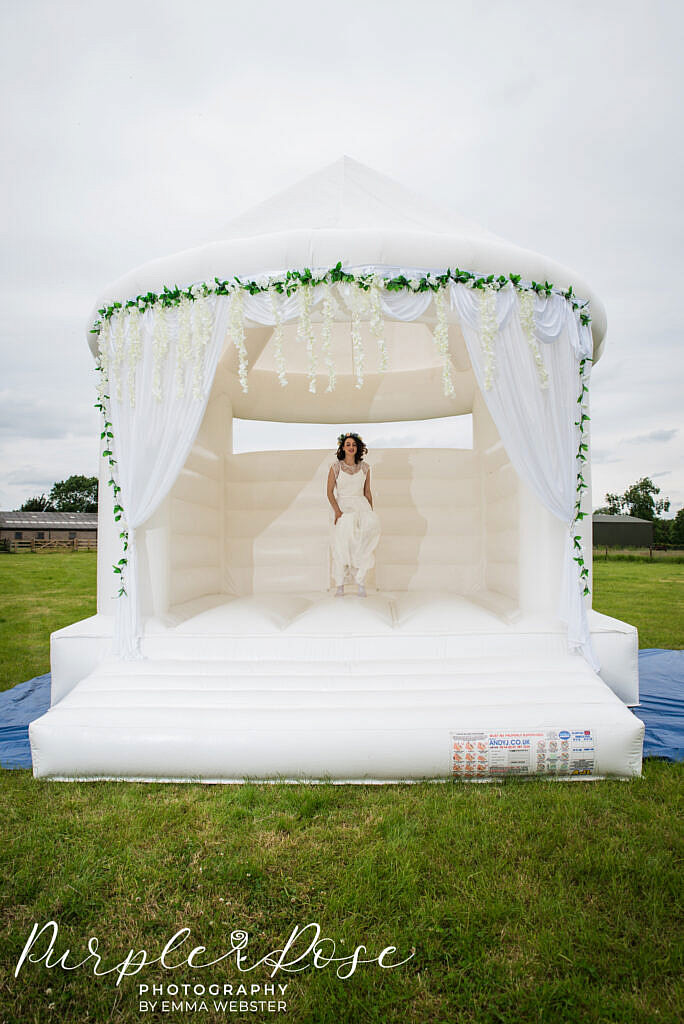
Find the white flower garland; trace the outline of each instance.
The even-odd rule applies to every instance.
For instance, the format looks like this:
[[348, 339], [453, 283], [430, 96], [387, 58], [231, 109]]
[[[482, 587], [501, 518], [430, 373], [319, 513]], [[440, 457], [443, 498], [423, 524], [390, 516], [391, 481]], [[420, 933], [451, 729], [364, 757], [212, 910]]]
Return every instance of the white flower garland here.
[[129, 308], [128, 313], [128, 334], [129, 338], [128, 361], [128, 383], [129, 399], [131, 408], [135, 407], [136, 395], [136, 381], [137, 367], [142, 354], [141, 314], [137, 305]]
[[480, 293], [481, 345], [485, 356], [484, 383], [486, 391], [492, 388], [495, 369], [495, 360], [494, 343], [498, 330], [496, 311], [497, 303], [496, 292], [489, 289], [482, 289]]
[[313, 292], [311, 286], [304, 286], [299, 291], [299, 321], [297, 334], [298, 340], [306, 342], [308, 361], [309, 393], [316, 394], [316, 357], [314, 345], [315, 339], [311, 319], [311, 310], [313, 302]]
[[370, 308], [370, 320], [369, 325], [371, 333], [376, 337], [379, 355], [379, 372], [382, 373], [386, 372], [388, 367], [388, 358], [384, 336], [385, 328], [381, 304], [380, 289], [382, 282], [375, 274], [369, 291]]
[[288, 382], [286, 374], [285, 363], [283, 352], [283, 335], [284, 331], [280, 306], [275, 288], [271, 285], [269, 291], [272, 311], [275, 324], [273, 335], [274, 351], [274, 358], [279, 382], [282, 388], [287, 386]]
[[110, 383], [115, 387], [117, 400], [121, 400], [122, 396], [122, 371], [125, 355], [125, 332], [124, 313], [123, 309], [117, 309], [112, 317], [112, 349], [111, 372]]
[[192, 301], [185, 295], [179, 303], [178, 312], [178, 334], [176, 354], [176, 397], [183, 398], [185, 391], [185, 385], [186, 365], [191, 354], [193, 337], [192, 326]]
[[337, 310], [333, 296], [336, 286], [351, 314], [352, 370], [357, 390], [363, 386], [365, 371], [362, 322], [366, 318], [378, 345], [379, 373], [387, 372], [388, 362], [382, 306], [382, 290], [433, 293], [437, 317], [433, 335], [436, 347], [443, 359], [442, 379], [445, 396], [454, 393], [448, 350], [448, 326], [444, 290], [451, 280], [480, 292], [480, 337], [484, 359], [484, 389], [491, 389], [496, 371], [495, 341], [498, 333], [496, 291], [513, 287], [518, 295], [521, 328], [533, 357], [542, 389], [549, 387], [549, 376], [535, 331], [534, 314], [536, 296], [561, 295], [572, 308], [583, 327], [592, 322], [587, 302], [576, 297], [571, 287], [563, 292], [547, 282], [522, 281], [520, 274], [478, 276], [468, 271], [449, 270], [435, 278], [429, 274], [409, 279], [402, 275], [386, 278], [373, 269], [357, 274], [343, 270], [341, 262], [319, 275], [309, 269], [292, 271], [275, 276], [263, 275], [252, 281], [199, 282], [186, 289], [164, 287], [163, 293], [141, 295], [122, 306], [120, 301], [102, 309], [92, 331], [98, 334], [105, 378], [119, 400], [127, 383], [131, 405], [135, 404], [136, 374], [143, 347], [140, 315], [150, 311], [153, 365], [152, 392], [158, 401], [162, 399], [163, 368], [172, 328], [177, 340], [175, 375], [177, 397], [183, 397], [187, 386], [188, 355], [194, 363], [193, 396], [201, 397], [205, 349], [211, 337], [214, 303], [219, 295], [231, 301], [230, 330], [238, 353], [240, 386], [245, 393], [248, 389], [244, 295], [269, 292], [274, 322], [273, 341], [277, 374], [281, 386], [288, 385], [283, 350], [284, 330], [280, 295], [299, 296], [298, 337], [307, 344], [309, 392], [316, 393], [316, 340], [311, 321], [315, 287], [321, 289], [323, 315], [320, 341], [328, 374], [328, 393], [336, 389], [336, 374], [332, 351], [333, 327]]
[[322, 285], [323, 291], [322, 310], [323, 316], [321, 330], [321, 345], [328, 374], [328, 381], [327, 392], [334, 392], [336, 385], [336, 371], [331, 349], [331, 341], [335, 314], [337, 307], [329, 284], [326, 282]]
[[437, 322], [433, 334], [436, 347], [443, 359], [442, 378], [444, 396], [454, 395], [454, 388], [451, 376], [449, 355], [447, 311], [444, 290], [440, 288], [433, 295], [437, 316]]
[[163, 305], [154, 310], [153, 319], [153, 360], [152, 393], [157, 401], [162, 401], [163, 397], [162, 388], [162, 366], [168, 350], [169, 342], [167, 315], [166, 309]]
[[542, 388], [546, 389], [549, 385], [549, 376], [544, 364], [539, 345], [534, 330], [534, 317], [535, 295], [530, 291], [521, 291], [519, 295], [520, 311], [520, 323], [535, 363]]
[[213, 327], [213, 314], [211, 300], [205, 295], [201, 293], [194, 303], [193, 316], [193, 328], [192, 338], [194, 346], [193, 361], [193, 398], [199, 401], [203, 396], [203, 382], [204, 360], [206, 348], [210, 340]]
[[362, 389], [364, 382], [365, 355], [363, 345], [361, 325], [361, 316], [367, 310], [368, 302], [367, 293], [362, 290], [354, 283], [348, 286], [348, 292], [344, 297], [351, 314], [351, 333], [353, 373], [356, 377], [355, 388]]
[[104, 404], [107, 395], [109, 383], [109, 369], [110, 363], [109, 352], [109, 348], [111, 341], [111, 327], [110, 320], [108, 319], [103, 322], [98, 338], [99, 352], [99, 365], [101, 369], [97, 386], [98, 397], [101, 404]]
[[239, 288], [233, 290], [230, 313], [230, 333], [237, 350], [239, 362], [238, 371], [240, 383], [243, 393], [248, 393], [248, 384], [247, 379], [248, 361], [245, 343], [245, 337], [243, 291]]

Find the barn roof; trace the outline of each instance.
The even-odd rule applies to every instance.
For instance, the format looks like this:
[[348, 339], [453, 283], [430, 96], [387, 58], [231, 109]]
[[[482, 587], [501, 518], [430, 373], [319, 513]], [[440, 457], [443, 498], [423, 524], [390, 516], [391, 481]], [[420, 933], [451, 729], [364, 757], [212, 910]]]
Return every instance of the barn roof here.
[[640, 523], [652, 525], [652, 521], [627, 515], [614, 515], [601, 513], [593, 514], [592, 519], [594, 524], [601, 523], [618, 524], [616, 523], [631, 524], [636, 524]]
[[0, 529], [56, 529], [60, 528], [77, 529], [97, 529], [97, 513], [35, 511], [0, 511]]

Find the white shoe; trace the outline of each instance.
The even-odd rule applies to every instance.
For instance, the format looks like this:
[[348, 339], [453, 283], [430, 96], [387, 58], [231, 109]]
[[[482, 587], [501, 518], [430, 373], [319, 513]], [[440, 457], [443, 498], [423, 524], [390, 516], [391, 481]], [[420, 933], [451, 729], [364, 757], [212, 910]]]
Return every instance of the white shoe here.
[[364, 584], [358, 584], [358, 596], [362, 598], [368, 597], [367, 596], [366, 590]]
[[337, 598], [343, 597], [345, 592], [343, 587], [345, 586], [342, 585], [338, 586], [334, 596]]

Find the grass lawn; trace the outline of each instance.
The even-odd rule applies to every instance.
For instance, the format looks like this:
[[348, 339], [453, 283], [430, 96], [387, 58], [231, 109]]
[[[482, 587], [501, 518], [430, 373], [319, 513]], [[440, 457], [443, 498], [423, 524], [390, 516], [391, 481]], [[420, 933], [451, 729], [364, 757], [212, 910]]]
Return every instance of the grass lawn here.
[[[650, 760], [641, 781], [579, 784], [513, 780], [490, 785], [340, 786], [219, 786], [118, 783], [54, 783], [34, 781], [28, 772], [2, 773], [1, 807], [4, 824], [0, 996], [7, 1022], [56, 1021], [220, 1020], [224, 1014], [139, 1015], [136, 986], [140, 983], [288, 983], [286, 1019], [314, 1024], [374, 1022], [549, 1022], [676, 1022], [682, 956], [677, 941], [681, 843], [681, 768]], [[180, 965], [195, 944], [208, 947], [201, 964], [228, 952], [233, 930], [249, 932], [248, 965], [284, 945], [296, 924], [320, 923], [328, 956], [348, 956], [362, 943], [371, 959], [389, 944], [398, 948], [389, 963], [414, 957], [393, 971], [362, 964], [347, 981], [336, 977], [333, 967], [271, 977], [263, 966], [241, 976], [233, 959], [214, 968], [162, 970], [157, 964], [115, 986], [115, 979], [27, 962], [16, 980], [13, 968], [35, 922], [60, 924], [54, 960], [70, 947], [72, 964], [84, 959], [88, 937], [97, 936], [104, 969], [118, 965], [132, 948], [156, 957], [180, 928], [190, 928], [190, 939], [169, 961]], [[267, 1013], [232, 1016], [239, 1020], [275, 1019]], [[304, 936], [290, 959], [309, 947]]]
[[639, 632], [639, 645], [641, 649], [653, 648], [684, 649], [684, 565], [662, 561], [605, 561], [599, 558], [593, 561], [593, 606], [596, 610], [635, 625]]
[[40, 553], [0, 554], [0, 691], [49, 671], [49, 638], [51, 632], [96, 613], [96, 551]]
[[[214, 996], [206, 994], [207, 1012], [162, 1012], [160, 995], [155, 1012], [140, 1012], [138, 984], [288, 984], [286, 1019], [307, 1024], [411, 1022], [415, 1024], [638, 1024], [682, 1019], [681, 875], [682, 766], [649, 760], [639, 781], [575, 784], [513, 779], [487, 785], [343, 786], [219, 786], [118, 783], [52, 783], [33, 779], [29, 771], [1, 772], [0, 1023], [274, 1020], [278, 1013], [212, 1010]], [[47, 632], [94, 610], [95, 557], [81, 554], [0, 557], [0, 653], [4, 686], [48, 670]], [[375, 958], [385, 946], [397, 946], [388, 963], [414, 956], [394, 971], [363, 963], [349, 979], [336, 978], [334, 966], [272, 975], [263, 965], [241, 974], [233, 956], [212, 968], [163, 970], [158, 963], [116, 985], [116, 974], [94, 977], [91, 962], [73, 971], [26, 962], [15, 979], [14, 966], [35, 922], [59, 923], [54, 962], [70, 947], [69, 966], [86, 958], [88, 938], [98, 936], [102, 971], [121, 963], [131, 949], [155, 959], [178, 929], [190, 928], [190, 938], [168, 960], [181, 966], [194, 945], [207, 946], [200, 964], [228, 952], [235, 929], [249, 932], [245, 967], [285, 944], [294, 927], [319, 922], [327, 956], [345, 957], [363, 943], [362, 958]], [[595, 563], [595, 607], [639, 626], [642, 646], [682, 647], [682, 565]], [[295, 945], [291, 960], [308, 948], [308, 933]]]

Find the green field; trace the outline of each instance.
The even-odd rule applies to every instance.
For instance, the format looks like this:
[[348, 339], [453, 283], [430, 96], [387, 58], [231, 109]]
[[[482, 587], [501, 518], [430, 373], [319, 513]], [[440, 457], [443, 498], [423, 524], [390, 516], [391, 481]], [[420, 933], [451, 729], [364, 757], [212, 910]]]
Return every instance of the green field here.
[[[681, 843], [677, 814], [682, 774], [678, 766], [648, 761], [644, 778], [631, 783], [559, 784], [550, 781], [402, 786], [226, 786], [37, 782], [26, 772], [2, 773], [3, 867], [0, 999], [7, 1022], [57, 1021], [220, 1020], [222, 1015], [138, 1015], [135, 983], [270, 981], [263, 967], [241, 978], [232, 961], [223, 969], [164, 971], [154, 966], [116, 987], [114, 980], [27, 963], [16, 980], [13, 969], [34, 922], [59, 922], [58, 954], [71, 947], [75, 963], [83, 959], [87, 938], [97, 935], [105, 968], [119, 964], [129, 949], [145, 949], [154, 958], [180, 927], [192, 930], [187, 947], [206, 945], [213, 959], [230, 949], [230, 932], [241, 928], [250, 933], [249, 964], [284, 945], [294, 926], [316, 921], [342, 957], [362, 943], [373, 958], [388, 944], [398, 947], [390, 962], [415, 956], [395, 971], [364, 964], [345, 982], [329, 968], [275, 977], [289, 983], [287, 1019], [314, 1024], [377, 1022], [467, 1022], [471, 1024], [676, 1022], [682, 963], [677, 941]], [[253, 1014], [233, 1018], [263, 1021], [276, 1016]]]
[[639, 645], [641, 649], [655, 648], [684, 649], [684, 565], [662, 561], [605, 561], [599, 558], [593, 561], [593, 606], [596, 610], [635, 625], [639, 632]]
[[[140, 1013], [137, 984], [288, 983], [286, 1019], [306, 1024], [411, 1022], [415, 1024], [633, 1024], [680, 1021], [682, 1008], [681, 877], [682, 766], [649, 760], [639, 781], [580, 784], [509, 780], [483, 785], [331, 786], [59, 783], [34, 780], [29, 771], [0, 772], [0, 813], [3, 822], [0, 960], [0, 1023], [86, 1022], [274, 1020], [274, 1013]], [[194, 945], [208, 947], [200, 963], [228, 952], [232, 930], [249, 932], [247, 966], [285, 944], [294, 927], [319, 922], [328, 956], [346, 957], [361, 943], [369, 960], [390, 944], [398, 948], [388, 962], [412, 958], [394, 971], [363, 963], [347, 980], [335, 976], [334, 965], [271, 977], [264, 965], [241, 975], [233, 959], [214, 968], [163, 970], [157, 964], [116, 985], [113, 974], [95, 978], [90, 967], [69, 971], [26, 962], [16, 979], [14, 967], [34, 923], [53, 920], [60, 925], [54, 960], [71, 947], [70, 964], [85, 959], [87, 939], [97, 935], [103, 971], [120, 963], [132, 948], [156, 957], [179, 928], [190, 928], [190, 939], [170, 960], [181, 965]], [[96, 558], [83, 553], [0, 558], [2, 680], [5, 686], [48, 670], [48, 631], [92, 612]], [[681, 647], [683, 565], [595, 564], [595, 605], [640, 627], [642, 646]], [[309, 946], [303, 939], [292, 957]]]
[[42, 553], [0, 554], [0, 691], [49, 671], [49, 638], [51, 632], [94, 614], [96, 610], [96, 553], [91, 551]]

